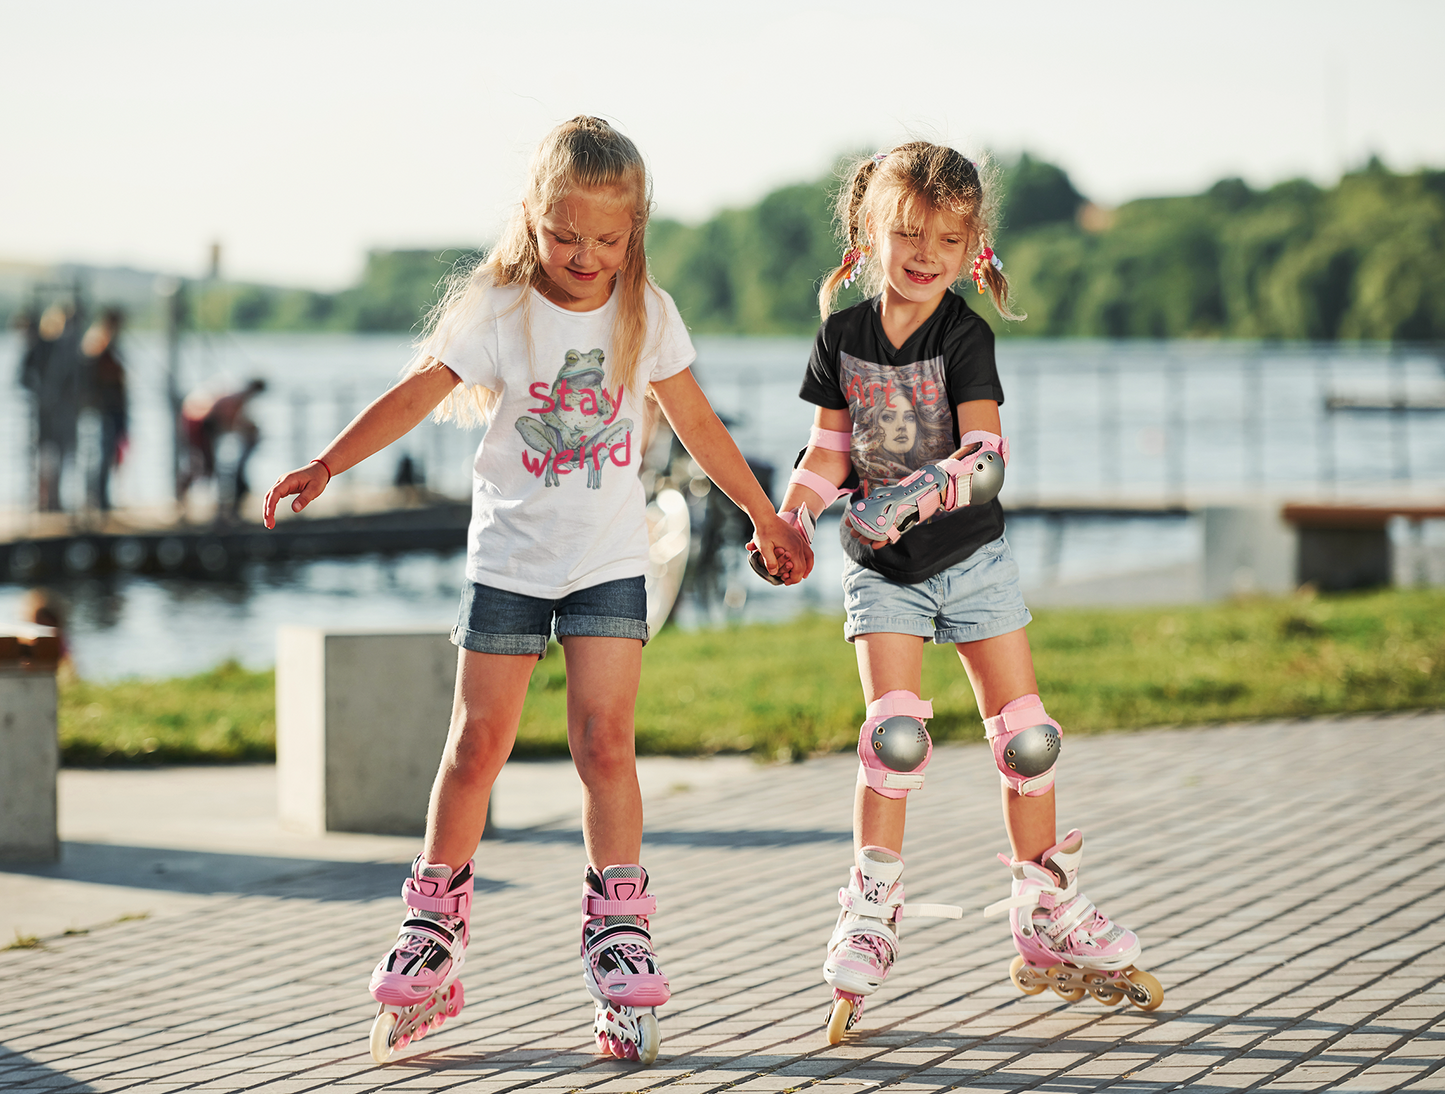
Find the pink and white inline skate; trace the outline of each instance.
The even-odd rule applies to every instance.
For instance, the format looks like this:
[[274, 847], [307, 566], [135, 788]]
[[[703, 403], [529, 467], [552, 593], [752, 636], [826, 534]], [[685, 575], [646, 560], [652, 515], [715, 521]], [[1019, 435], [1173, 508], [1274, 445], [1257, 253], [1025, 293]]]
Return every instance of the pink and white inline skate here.
[[1012, 895], [985, 908], [985, 916], [1008, 910], [1014, 943], [1019, 955], [1010, 966], [1010, 978], [1021, 991], [1032, 996], [1049, 987], [1065, 1001], [1078, 1001], [1086, 992], [1105, 1005], [1115, 1005], [1126, 997], [1141, 1010], [1152, 1011], [1163, 1001], [1163, 989], [1156, 977], [1134, 966], [1143, 949], [1135, 933], [1113, 923], [1078, 891], [1078, 875], [1082, 858], [1083, 836], [1075, 829], [1036, 862], [999, 857], [1013, 872]]
[[899, 956], [898, 923], [903, 917], [928, 916], [958, 919], [962, 913], [959, 907], [937, 904], [906, 905], [904, 889], [900, 879], [905, 865], [900, 856], [884, 847], [866, 846], [859, 851], [857, 864], [851, 869], [849, 883], [837, 893], [842, 909], [829, 942], [823, 970], [825, 980], [834, 990], [827, 1026], [828, 1043], [836, 1044], [861, 1020], [865, 997], [878, 989]]
[[650, 1065], [655, 1061], [662, 1040], [654, 1008], [670, 999], [670, 986], [659, 968], [652, 946], [648, 917], [656, 911], [656, 898], [647, 893], [648, 873], [638, 864], [620, 864], [606, 866], [599, 872], [590, 864], [585, 871], [583, 895], [582, 954], [586, 988], [595, 1001], [594, 1034], [598, 1053]]
[[394, 1052], [440, 1027], [447, 1018], [459, 1016], [464, 1004], [463, 986], [458, 978], [464, 963], [473, 893], [473, 865], [469, 862], [454, 873], [449, 866], [426, 863], [419, 855], [401, 891], [409, 912], [399, 931], [397, 941], [377, 965], [371, 977], [370, 990], [380, 1005], [370, 1033], [370, 1050], [375, 1062], [385, 1063]]

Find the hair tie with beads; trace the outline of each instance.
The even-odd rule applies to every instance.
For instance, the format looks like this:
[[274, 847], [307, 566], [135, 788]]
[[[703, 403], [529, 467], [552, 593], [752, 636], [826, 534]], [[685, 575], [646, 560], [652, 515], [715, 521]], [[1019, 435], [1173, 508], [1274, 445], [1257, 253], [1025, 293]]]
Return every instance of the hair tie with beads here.
[[863, 267], [871, 253], [871, 247], [866, 244], [856, 245], [846, 252], [841, 263], [847, 271], [842, 282], [842, 287], [847, 288], [858, 278]]
[[982, 264], [986, 261], [997, 271], [1002, 273], [1003, 267], [1001, 260], [990, 247], [985, 246], [979, 255], [975, 257], [972, 270], [972, 276], [979, 294], [983, 294], [985, 290], [983, 279]]

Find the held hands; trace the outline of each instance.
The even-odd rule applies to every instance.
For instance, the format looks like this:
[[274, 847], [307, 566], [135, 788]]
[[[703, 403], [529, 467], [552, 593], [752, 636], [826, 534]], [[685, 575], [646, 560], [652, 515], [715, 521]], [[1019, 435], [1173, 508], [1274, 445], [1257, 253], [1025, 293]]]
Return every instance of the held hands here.
[[761, 516], [755, 523], [755, 534], [745, 548], [750, 551], [750, 563], [755, 571], [773, 584], [790, 585], [799, 583], [810, 573], [814, 562], [811, 546], [813, 520], [804, 506], [801, 511], [792, 511], [782, 514], [769, 513]]
[[268, 529], [275, 528], [275, 513], [277, 505], [283, 498], [296, 495], [291, 507], [293, 511], [298, 513], [319, 496], [329, 484], [331, 474], [320, 461], [314, 461], [305, 467], [294, 470], [279, 478], [266, 494], [263, 504], [263, 522]]

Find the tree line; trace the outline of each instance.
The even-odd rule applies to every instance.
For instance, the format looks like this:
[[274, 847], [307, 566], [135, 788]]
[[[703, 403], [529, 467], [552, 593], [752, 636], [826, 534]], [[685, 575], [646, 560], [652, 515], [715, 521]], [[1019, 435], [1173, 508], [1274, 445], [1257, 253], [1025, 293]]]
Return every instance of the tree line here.
[[[1238, 179], [1224, 179], [1198, 195], [1139, 199], [1108, 210], [1087, 201], [1060, 167], [1024, 154], [1004, 172], [1003, 222], [996, 244], [1026, 321], [1005, 324], [980, 302], [980, 310], [999, 332], [1015, 336], [1082, 337], [1445, 340], [1445, 171], [1392, 172], [1376, 159], [1327, 188], [1297, 179], [1257, 191]], [[839, 181], [831, 177], [775, 190], [750, 207], [723, 211], [698, 225], [655, 218], [647, 235], [651, 268], [696, 333], [809, 334], [817, 327], [816, 284], [841, 256], [831, 221], [831, 196]], [[440, 281], [475, 249], [461, 248], [372, 252], [360, 284], [333, 294], [252, 285], [214, 284], [196, 286], [193, 320], [201, 328], [390, 331], [412, 329], [436, 297]]]

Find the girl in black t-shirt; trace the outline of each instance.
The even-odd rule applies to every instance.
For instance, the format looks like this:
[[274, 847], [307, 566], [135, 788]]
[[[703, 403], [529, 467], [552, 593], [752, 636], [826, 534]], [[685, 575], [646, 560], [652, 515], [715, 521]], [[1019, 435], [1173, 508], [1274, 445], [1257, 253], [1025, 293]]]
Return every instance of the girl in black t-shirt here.
[[[860, 1018], [864, 997], [878, 988], [898, 956], [897, 922], [905, 914], [959, 915], [958, 908], [904, 905], [902, 849], [907, 792], [920, 787], [933, 747], [924, 727], [932, 706], [919, 697], [924, 641], [953, 642], [972, 685], [1002, 779], [1003, 814], [1011, 846], [1012, 895], [988, 910], [1008, 910], [1018, 956], [1010, 972], [1018, 988], [1031, 994], [1048, 985], [1068, 1000], [1089, 991], [1106, 1004], [1127, 997], [1146, 1010], [1163, 998], [1157, 979], [1133, 967], [1142, 950], [1136, 935], [1105, 918], [1077, 889], [1083, 837], [1076, 829], [1059, 840], [1055, 825], [1054, 770], [1062, 732], [1040, 701], [1025, 626], [1029, 621], [996, 499], [969, 477], [981, 458], [995, 469], [1008, 457], [997, 408], [1002, 402], [991, 329], [951, 287], [971, 264], [973, 283], [1010, 319], [1008, 283], [990, 245], [994, 197], [979, 166], [950, 148], [912, 141], [859, 163], [837, 204], [848, 250], [819, 293], [823, 322], [810, 359], [801, 397], [817, 406], [814, 428], [784, 500], [785, 518], [804, 528], [858, 477], [844, 522], [846, 637], [854, 642], [868, 711], [858, 740], [861, 768], [854, 808], [855, 859], [823, 970], [835, 993], [828, 1040], [835, 1043]], [[837, 289], [860, 276], [871, 299], [830, 316]]]

